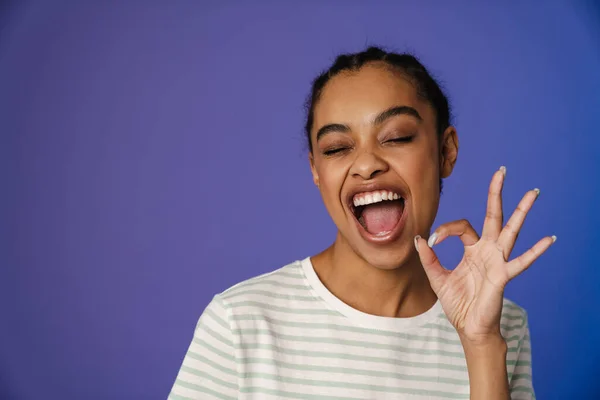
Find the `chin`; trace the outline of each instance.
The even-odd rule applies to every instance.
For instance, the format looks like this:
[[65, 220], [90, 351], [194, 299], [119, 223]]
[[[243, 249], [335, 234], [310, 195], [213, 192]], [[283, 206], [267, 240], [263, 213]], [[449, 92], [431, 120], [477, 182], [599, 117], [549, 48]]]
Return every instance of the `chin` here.
[[355, 247], [355, 251], [359, 257], [366, 261], [370, 265], [379, 269], [386, 270], [393, 270], [399, 268], [418, 257], [414, 248], [413, 241], [412, 239], [408, 240], [405, 240], [400, 243], [395, 243], [393, 247], [389, 246], [375, 246], [363, 244]]

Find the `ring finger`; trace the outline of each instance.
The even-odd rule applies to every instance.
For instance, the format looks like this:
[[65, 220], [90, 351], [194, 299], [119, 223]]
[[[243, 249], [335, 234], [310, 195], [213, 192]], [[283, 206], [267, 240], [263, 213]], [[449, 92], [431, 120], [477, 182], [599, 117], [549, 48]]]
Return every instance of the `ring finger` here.
[[498, 245], [502, 248], [505, 259], [508, 260], [525, 219], [533, 204], [539, 195], [539, 189], [535, 189], [526, 193], [511, 216], [509, 220], [501, 232], [498, 239]]

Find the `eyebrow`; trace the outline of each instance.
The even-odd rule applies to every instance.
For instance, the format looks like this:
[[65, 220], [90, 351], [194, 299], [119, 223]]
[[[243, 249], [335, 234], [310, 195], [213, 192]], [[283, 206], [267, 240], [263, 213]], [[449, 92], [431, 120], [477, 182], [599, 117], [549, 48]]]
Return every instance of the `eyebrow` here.
[[[413, 117], [419, 121], [423, 119], [415, 108], [407, 106], [397, 106], [388, 109], [380, 113], [372, 122], [373, 125], [379, 125], [392, 117], [400, 115], [408, 115]], [[350, 132], [350, 128], [345, 124], [328, 124], [320, 128], [317, 133], [316, 138], [317, 142], [322, 137], [327, 134], [335, 132], [347, 133]]]

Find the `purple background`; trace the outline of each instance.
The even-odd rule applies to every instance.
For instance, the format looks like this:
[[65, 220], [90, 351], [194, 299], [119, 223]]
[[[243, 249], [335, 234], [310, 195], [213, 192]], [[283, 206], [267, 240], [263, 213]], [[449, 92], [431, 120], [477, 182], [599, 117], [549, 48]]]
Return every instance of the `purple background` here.
[[[546, 2], [502, 6], [469, 2], [456, 5], [398, 2], [258, 2], [46, 2], [4, 3], [0, 24], [0, 184], [0, 399], [159, 399], [167, 396], [193, 333], [197, 319], [213, 295], [242, 280], [320, 251], [334, 239], [334, 228], [311, 181], [302, 134], [304, 101], [311, 79], [341, 51], [357, 51], [371, 43], [414, 52], [443, 81], [454, 105], [461, 147], [456, 172], [447, 180], [437, 223], [465, 217], [481, 227], [489, 178], [500, 165], [507, 165], [506, 212], [513, 210], [524, 191], [539, 186], [541, 195], [525, 225], [514, 253], [521, 252], [545, 234], [558, 234], [558, 244], [507, 288], [507, 296], [529, 310], [533, 344], [534, 382], [539, 399], [599, 399], [600, 327], [598, 231], [600, 91], [600, 13], [590, 2]], [[449, 266], [458, 261], [461, 249], [457, 239], [440, 245], [441, 258]]]

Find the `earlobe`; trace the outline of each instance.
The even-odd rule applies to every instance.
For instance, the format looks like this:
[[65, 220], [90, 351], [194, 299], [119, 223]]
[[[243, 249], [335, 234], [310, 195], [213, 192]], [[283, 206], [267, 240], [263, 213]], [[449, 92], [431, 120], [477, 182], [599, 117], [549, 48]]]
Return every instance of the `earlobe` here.
[[312, 152], [309, 155], [309, 162], [313, 179], [314, 184], [318, 187], [319, 187], [319, 179], [314, 162], [314, 158]]
[[440, 148], [440, 172], [441, 178], [446, 178], [451, 175], [457, 159], [459, 146], [457, 133], [455, 127], [449, 126], [444, 133]]

